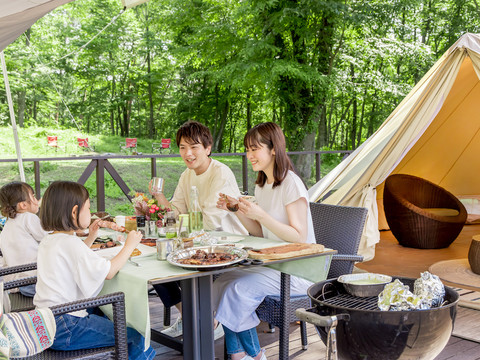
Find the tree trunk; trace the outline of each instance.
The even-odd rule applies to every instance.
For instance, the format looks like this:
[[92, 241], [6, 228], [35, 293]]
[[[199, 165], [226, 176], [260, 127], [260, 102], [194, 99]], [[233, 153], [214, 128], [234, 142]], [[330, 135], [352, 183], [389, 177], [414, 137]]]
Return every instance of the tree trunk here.
[[25, 90], [21, 90], [18, 94], [18, 116], [17, 114], [18, 119], [18, 123], [19, 127], [24, 127], [24, 120], [26, 101], [26, 92]]
[[[22, 89], [18, 94], [18, 113], [17, 117], [19, 127], [24, 127], [24, 122], [26, 103], [26, 89]], [[25, 33], [26, 38], [25, 43], [28, 48], [30, 45], [31, 28], [29, 28]], [[26, 78], [26, 70], [23, 71], [24, 78]]]
[[37, 108], [36, 91], [35, 87], [34, 86], [33, 97], [32, 112], [32, 116], [35, 123], [37, 123], [37, 112], [38, 114]]
[[147, 38], [146, 36], [147, 56], [147, 70], [148, 88], [149, 110], [149, 116], [147, 119], [147, 130], [149, 138], [154, 138], [154, 113], [153, 94], [151, 74], [151, 56], [149, 36], [148, 15], [148, 7], [146, 7], [146, 30]]
[[248, 131], [252, 126], [252, 120], [251, 101], [251, 92], [249, 91], [247, 91], [246, 100], [246, 126], [247, 126], [246, 130]]
[[222, 140], [226, 122], [230, 109], [230, 104], [228, 100], [226, 100], [222, 110], [221, 117], [219, 123], [220, 123], [218, 127], [217, 128], [218, 130], [215, 138], [214, 139], [214, 144], [213, 148], [217, 151], [221, 151], [222, 149]]

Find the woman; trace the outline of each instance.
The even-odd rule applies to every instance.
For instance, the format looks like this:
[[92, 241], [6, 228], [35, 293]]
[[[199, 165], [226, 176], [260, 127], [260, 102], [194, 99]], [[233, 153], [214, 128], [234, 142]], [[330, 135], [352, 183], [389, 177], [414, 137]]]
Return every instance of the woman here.
[[[292, 164], [287, 154], [284, 134], [277, 124], [269, 122], [257, 125], [248, 131], [244, 139], [247, 156], [254, 170], [258, 172], [255, 191], [256, 204], [242, 198], [238, 199], [238, 209], [235, 214], [251, 235], [295, 243], [315, 243], [314, 233], [308, 201], [308, 193], [301, 179], [294, 173]], [[233, 271], [222, 275], [214, 283], [214, 298], [216, 302], [216, 318], [224, 327], [227, 350], [233, 360], [266, 360], [265, 354], [260, 347], [256, 327], [260, 323], [255, 311], [266, 295], [280, 295], [280, 272], [266, 267], [259, 267]], [[292, 275], [291, 280], [291, 295], [304, 295], [312, 282]], [[225, 204], [237, 201], [221, 193], [216, 206], [229, 212]]]

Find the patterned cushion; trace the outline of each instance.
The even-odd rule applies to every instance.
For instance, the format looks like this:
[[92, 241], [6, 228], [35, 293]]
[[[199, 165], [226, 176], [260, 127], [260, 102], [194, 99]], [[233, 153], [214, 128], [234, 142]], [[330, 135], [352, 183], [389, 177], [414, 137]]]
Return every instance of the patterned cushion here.
[[2, 314], [0, 322], [0, 326], [1, 330], [0, 335], [0, 359], [2, 354], [7, 358], [12, 357], [23, 357], [33, 355], [38, 353], [49, 347], [53, 344], [56, 328], [54, 316], [49, 308], [21, 312]]
[[21, 312], [4, 313], [4, 285], [3, 280], [0, 276], [0, 359], [8, 359], [12, 357], [24, 357], [36, 354], [51, 346], [53, 343], [56, 330], [56, 324], [54, 316], [51, 310], [47, 308]]

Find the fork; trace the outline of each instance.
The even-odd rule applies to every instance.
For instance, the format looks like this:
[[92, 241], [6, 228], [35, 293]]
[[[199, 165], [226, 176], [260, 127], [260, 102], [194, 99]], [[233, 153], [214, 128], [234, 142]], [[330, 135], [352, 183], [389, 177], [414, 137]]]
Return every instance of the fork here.
[[132, 257], [128, 258], [128, 260], [131, 264], [136, 266], [138, 267], [142, 266], [140, 264], [132, 260], [131, 258]]

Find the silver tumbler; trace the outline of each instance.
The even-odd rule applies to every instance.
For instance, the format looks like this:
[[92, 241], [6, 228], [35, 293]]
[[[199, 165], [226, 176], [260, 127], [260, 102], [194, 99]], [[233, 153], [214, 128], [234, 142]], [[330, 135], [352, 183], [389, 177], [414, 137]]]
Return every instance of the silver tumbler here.
[[175, 240], [177, 240], [173, 238], [169, 239], [166, 238], [156, 239], [157, 256], [157, 260], [166, 260], [168, 255], [169, 254], [175, 250]]

